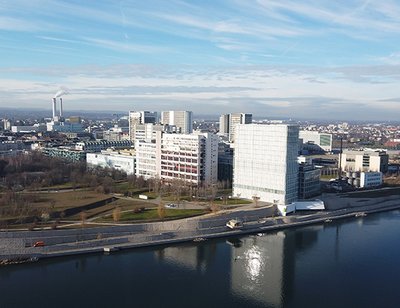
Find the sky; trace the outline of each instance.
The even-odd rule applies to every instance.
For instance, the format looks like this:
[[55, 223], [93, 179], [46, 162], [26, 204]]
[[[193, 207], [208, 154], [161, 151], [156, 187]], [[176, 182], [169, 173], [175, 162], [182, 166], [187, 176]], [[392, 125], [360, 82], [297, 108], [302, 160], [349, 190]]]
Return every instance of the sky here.
[[0, 107], [41, 108], [51, 109], [51, 98], [61, 89], [69, 89], [64, 98], [64, 110], [105, 110], [126, 112], [130, 110], [191, 110], [196, 114], [217, 114], [233, 112], [248, 112], [257, 117], [270, 117], [345, 120], [398, 120], [400, 108], [400, 1], [383, 0], [324, 0], [161, 0], [106, 1], [102, 0], [0, 0]]

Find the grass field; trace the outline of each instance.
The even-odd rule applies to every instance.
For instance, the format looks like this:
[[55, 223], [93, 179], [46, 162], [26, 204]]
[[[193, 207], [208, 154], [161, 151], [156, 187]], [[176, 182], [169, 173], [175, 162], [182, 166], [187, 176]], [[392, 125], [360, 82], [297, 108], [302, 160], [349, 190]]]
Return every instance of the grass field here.
[[[159, 218], [157, 209], [146, 209], [144, 212], [135, 213], [132, 211], [126, 212], [122, 212], [121, 215], [120, 222], [137, 221], [156, 221], [160, 220]], [[200, 209], [198, 210], [173, 209], [165, 209], [165, 220], [173, 219], [177, 219], [191, 217], [208, 213], [208, 211]], [[108, 222], [112, 222], [113, 220], [112, 216], [109, 216], [99, 219], [99, 221]]]
[[233, 198], [229, 198], [225, 201], [226, 200], [215, 200], [214, 203], [220, 205], [234, 205], [245, 204], [249, 204], [253, 203], [252, 201], [243, 199]]
[[32, 206], [40, 208], [52, 208], [59, 211], [67, 208], [76, 207], [99, 201], [106, 199], [110, 197], [109, 195], [99, 193], [92, 191], [83, 191], [82, 190], [78, 191], [60, 192], [54, 193], [41, 193], [31, 196], [36, 199], [32, 204]]

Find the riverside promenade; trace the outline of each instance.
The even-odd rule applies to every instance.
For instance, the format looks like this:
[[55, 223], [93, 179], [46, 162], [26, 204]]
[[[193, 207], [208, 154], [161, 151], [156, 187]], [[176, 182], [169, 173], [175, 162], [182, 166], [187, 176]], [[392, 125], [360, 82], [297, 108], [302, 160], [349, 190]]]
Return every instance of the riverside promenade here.
[[[373, 205], [360, 206], [329, 211], [325, 211], [304, 215], [298, 215], [271, 217], [275, 209], [271, 206], [225, 211], [207, 215], [179, 220], [150, 223], [140, 223], [65, 230], [21, 231], [0, 231], [0, 260], [20, 260], [30, 258], [46, 258], [78, 254], [102, 252], [106, 249], [114, 250], [159, 245], [164, 245], [201, 239], [236, 236], [244, 234], [265, 232], [306, 225], [324, 223], [328, 223], [333, 220], [360, 216], [371, 213], [392, 210], [400, 208], [400, 200], [396, 198], [390, 198], [385, 201], [380, 201]], [[226, 222], [233, 218], [240, 219], [244, 222], [244, 226], [239, 230], [232, 230], [226, 227]], [[32, 247], [36, 241], [44, 241], [46, 246], [42, 247]]]

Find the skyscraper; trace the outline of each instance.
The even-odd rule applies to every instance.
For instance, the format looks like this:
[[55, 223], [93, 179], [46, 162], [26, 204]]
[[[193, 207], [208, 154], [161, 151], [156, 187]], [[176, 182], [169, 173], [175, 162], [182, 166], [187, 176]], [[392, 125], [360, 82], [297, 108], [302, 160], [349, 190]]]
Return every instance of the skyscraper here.
[[297, 160], [299, 145], [298, 141], [299, 131], [299, 127], [296, 125], [279, 124], [275, 125], [251, 124], [245, 125], [239, 124], [237, 125], [234, 155], [233, 186], [233, 194], [240, 197], [250, 199], [254, 197], [259, 197], [261, 201], [283, 204], [287, 204], [296, 200], [298, 192], [298, 164]]
[[130, 140], [134, 142], [135, 136], [136, 125], [141, 124], [153, 123], [153, 124], [157, 123], [157, 112], [143, 111], [129, 111], [129, 132]]
[[176, 126], [178, 130], [178, 133], [187, 134], [188, 134], [192, 133], [193, 129], [193, 115], [191, 111], [164, 111], [162, 112], [161, 113], [161, 123], [165, 125], [166, 124], [173, 126]]
[[252, 114], [242, 113], [233, 113], [229, 114], [225, 114], [220, 116], [219, 130], [219, 134], [228, 137], [228, 138], [230, 142], [234, 142], [235, 140], [235, 128], [237, 124], [248, 124], [252, 123]]
[[230, 115], [228, 114], [224, 114], [220, 116], [219, 121], [219, 135], [221, 135], [227, 137], [229, 136], [229, 119]]
[[235, 142], [236, 128], [237, 125], [240, 124], [248, 124], [252, 123], [252, 114], [240, 113], [231, 113], [229, 119], [229, 141], [231, 142]]

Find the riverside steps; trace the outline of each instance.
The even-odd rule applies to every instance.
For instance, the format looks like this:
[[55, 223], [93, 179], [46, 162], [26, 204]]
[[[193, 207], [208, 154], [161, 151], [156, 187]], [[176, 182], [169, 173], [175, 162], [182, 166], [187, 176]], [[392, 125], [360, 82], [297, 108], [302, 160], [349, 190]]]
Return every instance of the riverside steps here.
[[[111, 247], [115, 250], [158, 245], [166, 245], [192, 241], [199, 237], [204, 239], [233, 236], [238, 236], [251, 233], [267, 232], [287, 228], [323, 223], [334, 220], [359, 216], [360, 213], [370, 213], [400, 209], [400, 198], [387, 198], [383, 200], [376, 200], [375, 204], [362, 206], [361, 202], [358, 207], [343, 208], [331, 211], [323, 211], [311, 214], [271, 217], [274, 210], [272, 206], [236, 210], [222, 211], [215, 214], [208, 214], [203, 216], [171, 221], [148, 223], [140, 223], [86, 228], [33, 231], [0, 231], [0, 260], [14, 260], [24, 258], [45, 258], [90, 253], [103, 253], [105, 247]], [[237, 230], [233, 230], [226, 227], [226, 222], [232, 219], [242, 219], [244, 228]], [[31, 247], [34, 242], [43, 241], [46, 245], [42, 247]]]

